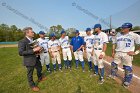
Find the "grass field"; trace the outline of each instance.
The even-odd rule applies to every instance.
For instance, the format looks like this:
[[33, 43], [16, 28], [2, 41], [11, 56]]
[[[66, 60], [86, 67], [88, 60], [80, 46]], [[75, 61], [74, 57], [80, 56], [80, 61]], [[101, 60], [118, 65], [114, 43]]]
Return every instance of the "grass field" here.
[[[105, 83], [103, 85], [99, 85], [98, 82], [98, 77], [90, 77], [91, 73], [92, 72], [87, 72], [88, 68], [86, 64], [86, 72], [84, 73], [80, 70], [82, 69], [75, 70], [74, 67], [75, 67], [73, 62], [73, 69], [71, 72], [63, 69], [63, 72], [61, 72], [57, 71], [56, 73], [52, 72], [51, 74], [47, 73], [45, 69], [45, 65], [43, 68], [43, 73], [46, 75], [47, 79], [47, 80], [38, 84], [41, 90], [40, 89], [39, 93], [129, 93], [129, 91], [124, 88], [113, 80], [111, 80], [105, 79]], [[18, 56], [17, 48], [0, 48], [0, 93], [33, 93], [31, 89], [29, 88], [26, 76], [26, 68], [22, 66], [22, 60], [20, 56]], [[35, 71], [34, 75], [34, 79], [35, 81], [37, 80], [36, 71]]]

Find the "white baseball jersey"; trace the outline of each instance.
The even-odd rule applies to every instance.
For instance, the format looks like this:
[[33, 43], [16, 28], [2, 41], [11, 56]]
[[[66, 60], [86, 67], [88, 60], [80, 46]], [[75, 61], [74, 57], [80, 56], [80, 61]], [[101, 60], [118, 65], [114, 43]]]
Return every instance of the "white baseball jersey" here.
[[85, 44], [86, 42], [86, 47], [93, 47], [94, 41], [94, 35], [89, 35], [91, 36], [85, 36], [84, 39]]
[[59, 40], [53, 40], [55, 41], [49, 40], [48, 43], [48, 48], [51, 48], [51, 51], [58, 51], [59, 50], [58, 46], [59, 48], [60, 44]]
[[114, 44], [116, 44], [116, 48], [115, 51], [124, 52], [134, 51], [135, 49], [135, 44], [140, 44], [140, 36], [138, 34], [131, 32], [127, 33], [129, 34], [124, 35], [120, 33], [117, 33], [117, 34], [114, 40], [113, 41]]
[[70, 45], [69, 41], [69, 37], [67, 36], [63, 37], [65, 38], [60, 38], [59, 41], [62, 49], [63, 48], [71, 46]]
[[94, 44], [94, 48], [99, 48], [103, 49], [103, 45], [104, 43], [108, 43], [108, 37], [106, 33], [102, 32], [98, 33], [100, 34], [97, 34], [93, 37], [95, 37], [94, 41], [95, 40]]
[[46, 39], [38, 38], [37, 40], [39, 44], [39, 46], [43, 47], [44, 48], [44, 52], [47, 52], [48, 50], [48, 40]]

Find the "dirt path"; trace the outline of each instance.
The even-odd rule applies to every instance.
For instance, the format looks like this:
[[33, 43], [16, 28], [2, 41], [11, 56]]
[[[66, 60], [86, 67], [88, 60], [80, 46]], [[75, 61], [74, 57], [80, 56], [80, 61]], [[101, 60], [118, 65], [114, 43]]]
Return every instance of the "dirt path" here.
[[0, 48], [11, 47], [17, 47], [17, 44], [0, 44]]
[[[140, 72], [140, 67], [134, 66], [133, 64], [133, 78], [131, 84], [127, 89], [133, 93], [140, 93], [140, 74], [139, 70]], [[124, 73], [122, 67], [122, 65], [119, 66], [118, 77], [114, 79], [121, 85], [122, 84], [123, 76], [124, 78]], [[105, 67], [107, 75], [111, 74], [110, 73], [110, 65], [109, 67], [110, 63], [114, 60], [110, 57], [108, 55], [105, 59]]]

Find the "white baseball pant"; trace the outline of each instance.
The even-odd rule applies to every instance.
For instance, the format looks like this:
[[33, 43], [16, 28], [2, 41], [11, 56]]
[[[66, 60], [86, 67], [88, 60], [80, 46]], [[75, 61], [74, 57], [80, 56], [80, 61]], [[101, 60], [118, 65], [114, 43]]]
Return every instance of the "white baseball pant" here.
[[48, 52], [46, 53], [41, 53], [40, 56], [41, 65], [43, 66], [44, 64], [49, 65], [50, 61], [50, 57]]
[[133, 56], [129, 56], [127, 53], [121, 52], [116, 52], [114, 57], [114, 61], [117, 65], [118, 64], [122, 63], [123, 65], [132, 67]]
[[72, 60], [72, 56], [70, 48], [64, 48], [63, 50], [62, 48], [63, 57], [64, 61], [65, 59], [66, 61], [68, 56], [68, 60], [71, 61]]
[[83, 60], [84, 62], [83, 55], [83, 51], [79, 50], [81, 51], [75, 51], [74, 54], [75, 60], [78, 60], [82, 62]]
[[95, 50], [94, 48], [94, 54], [93, 58], [94, 62], [94, 65], [98, 66], [98, 68], [103, 68], [104, 67], [103, 60], [104, 59], [99, 59], [99, 57], [102, 53], [102, 50]]
[[88, 48], [87, 46], [86, 51], [88, 63], [89, 61], [93, 61], [93, 56], [91, 55], [92, 53], [93, 48]]

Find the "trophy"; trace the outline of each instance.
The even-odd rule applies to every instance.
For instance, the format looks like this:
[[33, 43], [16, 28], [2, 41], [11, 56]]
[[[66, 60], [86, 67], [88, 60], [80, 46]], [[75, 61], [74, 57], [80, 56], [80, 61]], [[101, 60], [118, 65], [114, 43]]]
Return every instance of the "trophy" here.
[[[34, 48], [39, 47], [40, 47], [39, 44], [40, 43], [36, 40], [32, 41], [34, 42], [29, 43], [30, 47]], [[38, 56], [44, 49], [42, 46], [41, 49], [39, 51], [35, 52]]]

